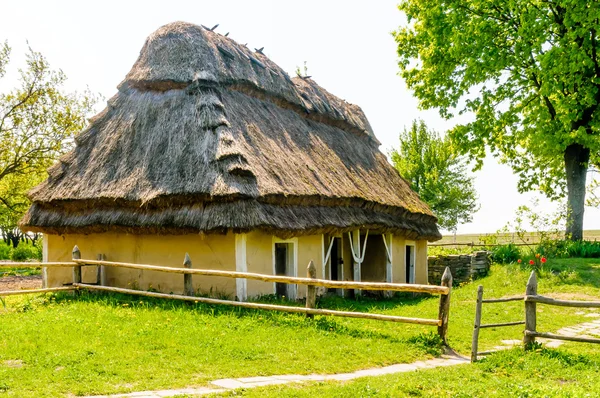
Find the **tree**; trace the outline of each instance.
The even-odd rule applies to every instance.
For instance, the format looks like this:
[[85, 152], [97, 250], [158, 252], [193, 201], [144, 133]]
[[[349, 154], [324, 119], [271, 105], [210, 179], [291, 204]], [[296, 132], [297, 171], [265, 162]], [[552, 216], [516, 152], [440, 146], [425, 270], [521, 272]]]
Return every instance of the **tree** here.
[[397, 44], [401, 74], [424, 108], [438, 108], [445, 119], [464, 112], [473, 115], [474, 121], [457, 126], [449, 132], [463, 153], [469, 153], [479, 168], [488, 148], [503, 162], [509, 164], [520, 177], [518, 188], [521, 192], [534, 189], [540, 190], [552, 199], [564, 198], [566, 189], [568, 208], [566, 231], [574, 241], [582, 238], [587, 169], [589, 164], [598, 164], [600, 156], [600, 67], [598, 38], [600, 2], [576, 0], [403, 0], [398, 8], [406, 14], [409, 23], [394, 33]]
[[448, 137], [442, 138], [434, 131], [428, 129], [423, 121], [414, 121], [409, 131], [404, 129], [399, 138], [400, 144], [398, 150], [391, 151], [391, 158], [395, 167], [404, 178], [408, 180], [412, 187], [431, 208], [438, 218], [438, 224], [443, 228], [455, 232], [458, 225], [472, 220], [472, 214], [478, 210], [477, 197], [472, 178], [467, 174], [467, 164], [462, 157], [457, 155], [454, 146]]
[[[87, 91], [82, 94], [65, 92], [63, 88], [66, 77], [62, 71], [53, 71], [44, 57], [39, 53], [29, 49], [26, 61], [26, 68], [19, 70], [19, 86], [6, 94], [0, 93], [0, 227], [4, 239], [12, 243], [15, 248], [22, 237], [16, 223], [29, 206], [26, 194], [29, 189], [46, 178], [46, 169], [61, 155], [72, 148], [74, 136], [86, 125], [85, 115], [90, 112], [97, 99]], [[0, 48], [0, 79], [5, 77], [11, 50], [6, 42]]]

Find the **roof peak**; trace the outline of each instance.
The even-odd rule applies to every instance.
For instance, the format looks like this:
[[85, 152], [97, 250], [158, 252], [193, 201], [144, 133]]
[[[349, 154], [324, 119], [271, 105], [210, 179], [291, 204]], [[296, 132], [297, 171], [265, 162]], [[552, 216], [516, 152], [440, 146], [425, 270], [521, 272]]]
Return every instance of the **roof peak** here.
[[250, 95], [259, 94], [277, 104], [285, 103], [307, 115], [312, 114], [322, 115], [316, 119], [329, 124], [366, 135], [370, 140], [379, 145], [367, 119], [359, 107], [348, 103], [323, 89], [312, 79], [292, 78], [280, 67], [261, 52], [255, 52], [230, 38], [195, 24], [179, 21], [164, 25], [151, 34], [146, 40], [137, 60], [119, 88], [122, 92], [129, 87], [144, 91], [163, 91], [185, 88], [192, 84], [212, 84], [234, 89], [241, 86], [248, 88], [245, 92]]

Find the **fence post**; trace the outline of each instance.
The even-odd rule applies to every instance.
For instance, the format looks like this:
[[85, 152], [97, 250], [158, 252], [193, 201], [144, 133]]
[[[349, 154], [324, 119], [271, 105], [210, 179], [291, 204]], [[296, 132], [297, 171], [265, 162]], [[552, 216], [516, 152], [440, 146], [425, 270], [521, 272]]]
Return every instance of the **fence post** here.
[[[105, 282], [105, 274], [104, 276], [105, 271], [105, 267], [102, 265], [98, 265], [97, 268], [97, 274], [96, 281], [97, 285], [101, 285], [101, 286], [105, 285], [104, 280]], [[105, 258], [104, 254], [98, 254], [97, 256], [97, 260], [99, 261], [103, 261], [106, 259]]]
[[[81, 275], [81, 265], [78, 264], [73, 267], [73, 284], [77, 283], [81, 283], [82, 280]], [[75, 245], [72, 252], [72, 258], [73, 260], [77, 260], [81, 259], [81, 254], [79, 249], [77, 245]], [[75, 290], [74, 292], [76, 296], [80, 294], [79, 290]]]
[[450, 304], [450, 300], [453, 280], [451, 272], [449, 267], [446, 267], [441, 280], [441, 286], [448, 287], [448, 295], [440, 295], [439, 311], [438, 318], [440, 322], [438, 329], [438, 334], [441, 338], [444, 345], [447, 345], [447, 333], [449, 316]]
[[[525, 348], [530, 344], [535, 342], [535, 336], [531, 336], [527, 335], [528, 331], [532, 332], [536, 332], [536, 303], [534, 302], [525, 300], [525, 331], [523, 341]], [[535, 271], [532, 271], [527, 283], [525, 295], [528, 296], [537, 295], [537, 279]]]
[[[192, 278], [193, 274], [184, 274], [184, 295], [189, 296], [194, 296], [194, 291]], [[184, 262], [183, 264], [185, 268], [191, 269], [192, 267], [192, 263], [188, 253], [185, 254]]]
[[482, 299], [483, 293], [483, 286], [479, 284], [477, 292], [476, 310], [475, 315], [475, 320], [472, 341], [471, 361], [472, 363], [477, 361], [478, 343], [479, 329], [481, 322]]
[[[315, 308], [316, 304], [316, 286], [312, 285], [307, 285], [306, 304], [306, 308]], [[307, 277], [312, 279], [316, 279], [317, 274], [315, 265], [312, 260], [308, 263], [307, 272]], [[313, 318], [313, 314], [307, 314], [307, 318]]]

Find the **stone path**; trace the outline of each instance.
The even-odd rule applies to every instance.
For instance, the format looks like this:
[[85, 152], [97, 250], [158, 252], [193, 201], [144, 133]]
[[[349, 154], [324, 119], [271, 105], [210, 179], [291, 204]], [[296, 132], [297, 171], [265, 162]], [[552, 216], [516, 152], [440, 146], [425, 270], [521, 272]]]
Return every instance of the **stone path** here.
[[[567, 336], [592, 337], [599, 338], [600, 336], [600, 318], [593, 321], [559, 329], [556, 333], [560, 335]], [[522, 340], [501, 340], [502, 345], [495, 346], [493, 350], [505, 350], [522, 344]], [[547, 347], [552, 348], [560, 347], [565, 341], [542, 338], [536, 338], [536, 341], [538, 341]], [[597, 313], [591, 313], [584, 315], [587, 317], [596, 317]], [[579, 313], [578, 315], [583, 315], [583, 313]]]
[[[170, 397], [181, 395], [199, 396], [228, 391], [242, 388], [246, 389], [270, 385], [323, 381], [345, 381], [368, 376], [377, 376], [440, 367], [469, 363], [469, 359], [456, 355], [442, 355], [442, 357], [424, 361], [419, 361], [407, 364], [398, 364], [380, 368], [375, 368], [348, 373], [325, 375], [295, 375], [263, 376], [244, 378], [215, 380], [210, 383], [213, 387], [187, 388], [173, 390], [147, 391], [105, 396], [84, 397], [88, 398], [147, 398]], [[600, 337], [600, 318], [593, 321], [559, 329], [556, 333], [566, 336]], [[522, 340], [502, 340], [500, 345], [493, 348], [496, 350], [504, 350], [522, 344]], [[538, 338], [541, 343], [548, 347], [554, 348], [561, 345], [564, 341]], [[593, 312], [586, 315], [586, 317], [596, 317]]]
[[442, 355], [442, 357], [424, 361], [419, 361], [407, 364], [398, 364], [380, 368], [375, 368], [348, 373], [325, 375], [296, 375], [264, 376], [244, 378], [214, 380], [210, 384], [215, 387], [187, 388], [174, 390], [148, 391], [106, 396], [95, 396], [86, 398], [146, 398], [169, 397], [180, 395], [190, 395], [199, 396], [242, 388], [246, 389], [264, 386], [282, 384], [322, 381], [345, 381], [368, 376], [376, 376], [413, 371], [421, 369], [426, 369], [470, 363], [468, 359], [455, 355]]

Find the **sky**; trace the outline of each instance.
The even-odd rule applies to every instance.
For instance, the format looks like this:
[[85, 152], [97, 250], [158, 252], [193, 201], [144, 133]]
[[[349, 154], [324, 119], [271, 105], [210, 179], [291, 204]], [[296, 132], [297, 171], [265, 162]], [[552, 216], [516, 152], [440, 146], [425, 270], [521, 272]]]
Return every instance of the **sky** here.
[[[116, 88], [133, 65], [147, 36], [164, 24], [175, 21], [184, 21], [211, 27], [219, 23], [217, 31], [253, 48], [265, 47], [263, 52], [291, 75], [306, 62], [308, 73], [322, 87], [347, 101], [361, 106], [382, 145], [379, 149], [386, 154], [397, 145], [398, 134], [416, 118], [423, 119], [429, 127], [443, 133], [460, 120], [442, 120], [436, 110], [420, 110], [417, 101], [398, 74], [396, 47], [391, 32], [407, 22], [396, 6], [398, 0], [356, 1], [321, 0], [285, 1], [266, 0], [240, 1], [229, 0], [163, 1], [59, 1], [3, 0], [0, 9], [0, 42], [6, 40], [13, 49], [11, 69], [0, 85], [2, 92], [18, 84], [17, 68], [23, 66], [28, 45], [45, 56], [53, 68], [63, 70], [68, 77], [67, 89], [81, 91], [86, 87], [108, 99], [116, 93]], [[521, 205], [529, 205], [535, 197], [540, 200], [536, 208], [541, 213], [553, 213], [556, 206], [537, 193], [519, 194], [516, 189], [517, 179], [508, 166], [499, 164], [493, 157], [487, 157], [482, 169], [474, 173], [476, 189], [479, 195], [480, 210], [473, 216], [473, 222], [459, 226], [458, 233], [493, 233], [515, 219], [515, 211]], [[584, 229], [600, 229], [600, 209], [586, 207]], [[101, 110], [106, 103], [100, 103], [97, 110]]]

